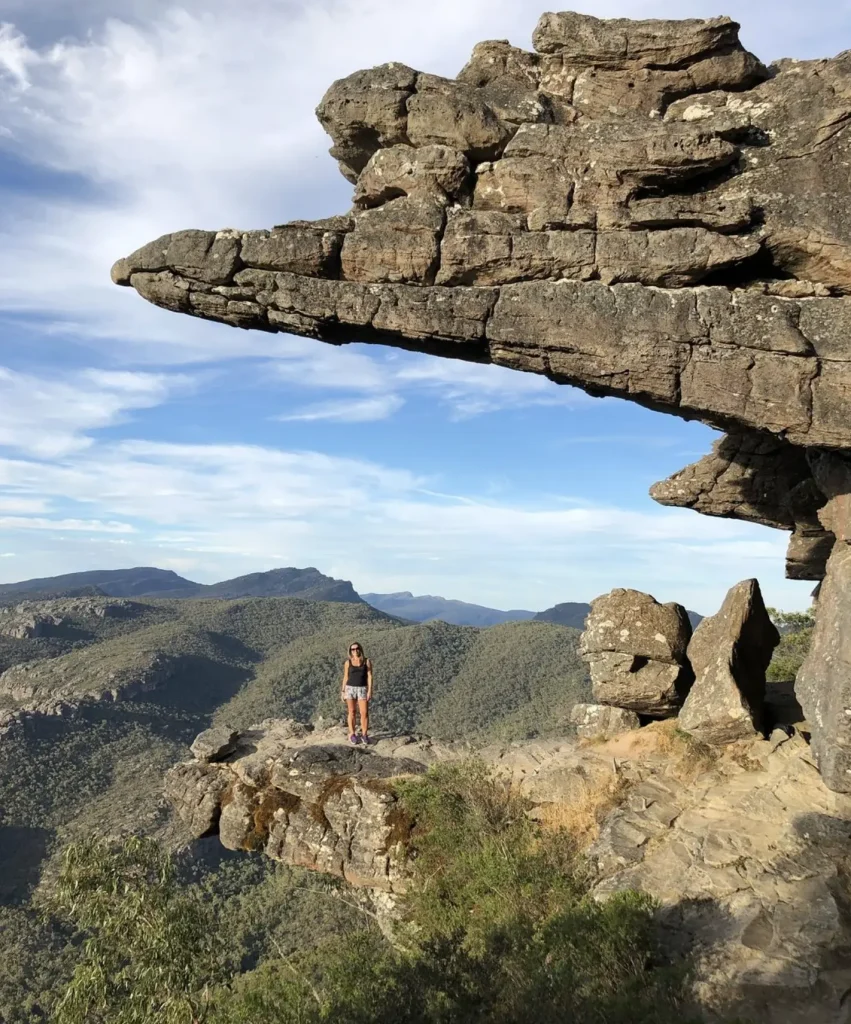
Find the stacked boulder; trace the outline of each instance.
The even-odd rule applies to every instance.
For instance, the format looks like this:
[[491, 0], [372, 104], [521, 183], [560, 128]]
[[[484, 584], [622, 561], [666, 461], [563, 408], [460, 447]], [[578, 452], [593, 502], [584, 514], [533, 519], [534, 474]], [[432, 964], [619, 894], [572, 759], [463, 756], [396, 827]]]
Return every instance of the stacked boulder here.
[[757, 580], [746, 580], [731, 589], [717, 615], [702, 620], [694, 634], [685, 607], [674, 603], [660, 604], [650, 594], [619, 588], [593, 601], [580, 642], [580, 652], [589, 664], [594, 705], [577, 705], [571, 719], [582, 738], [606, 738], [639, 725], [641, 718], [667, 718], [678, 714], [681, 728], [706, 744], [721, 745], [752, 737], [762, 729], [767, 667], [780, 637], [766, 610]]
[[651, 596], [635, 590], [618, 588], [592, 602], [580, 644], [580, 653], [589, 661], [593, 696], [597, 705], [618, 707], [643, 717], [662, 718], [672, 716], [681, 705], [692, 679], [686, 653], [692, 630], [686, 610], [678, 603], [660, 604]]

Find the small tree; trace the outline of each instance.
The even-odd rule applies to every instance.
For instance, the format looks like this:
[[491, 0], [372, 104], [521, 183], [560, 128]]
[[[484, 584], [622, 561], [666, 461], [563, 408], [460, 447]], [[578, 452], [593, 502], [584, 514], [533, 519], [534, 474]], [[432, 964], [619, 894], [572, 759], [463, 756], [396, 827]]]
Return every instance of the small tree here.
[[176, 879], [171, 858], [151, 839], [132, 837], [120, 844], [96, 839], [70, 845], [66, 850], [55, 898], [58, 912], [66, 914], [85, 935], [83, 957], [56, 1008], [55, 1024], [154, 1024], [198, 1024], [207, 1018], [209, 984], [216, 978], [220, 963], [218, 938], [206, 908], [195, 893], [182, 889]]
[[769, 682], [784, 682], [794, 680], [809, 651], [815, 625], [814, 612], [785, 612], [772, 608], [767, 608], [768, 613], [781, 635], [781, 640], [776, 648], [766, 675]]

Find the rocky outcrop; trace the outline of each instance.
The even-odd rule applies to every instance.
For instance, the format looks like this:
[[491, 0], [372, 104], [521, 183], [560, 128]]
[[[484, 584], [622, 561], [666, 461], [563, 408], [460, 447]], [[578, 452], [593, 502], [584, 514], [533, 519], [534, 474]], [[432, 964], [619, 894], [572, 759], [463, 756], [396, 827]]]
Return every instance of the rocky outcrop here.
[[[599, 805], [600, 833], [588, 850], [595, 899], [606, 899], [611, 893], [637, 887], [658, 899], [665, 941], [672, 957], [688, 949], [694, 957], [693, 1008], [708, 1020], [748, 1019], [773, 1024], [840, 1024], [851, 979], [851, 933], [845, 907], [843, 860], [851, 834], [851, 798], [828, 790], [815, 770], [809, 746], [797, 735], [734, 744], [721, 756], [705, 761], [663, 723], [658, 723], [591, 748], [560, 739], [479, 749], [476, 755], [510, 777], [525, 797], [530, 817], [558, 822]], [[289, 721], [271, 721], [239, 735], [234, 750], [220, 761], [192, 761], [176, 766], [167, 777], [166, 793], [194, 836], [217, 834], [228, 848], [263, 852], [274, 859], [323, 871], [377, 894], [385, 913], [410, 882], [408, 851], [416, 842], [416, 826], [397, 799], [393, 780], [420, 773], [435, 761], [470, 757], [469, 746], [436, 744], [424, 737], [385, 737], [369, 751], [340, 744], [340, 730], [312, 730]]]
[[710, 768], [680, 782], [658, 772], [628, 789], [621, 807], [608, 817], [590, 854], [601, 876], [594, 893], [602, 900], [615, 891], [639, 888], [656, 896], [672, 949], [698, 951], [692, 992], [702, 1017], [709, 1021], [741, 1019], [771, 1024], [839, 1024], [846, 1020], [846, 993], [851, 977], [851, 933], [845, 899], [844, 858], [851, 832], [850, 798], [829, 791], [819, 778], [808, 746], [799, 736], [775, 738], [738, 746]]
[[33, 602], [28, 601], [12, 605], [0, 605], [0, 635], [15, 639], [35, 639], [55, 635], [59, 629], [71, 620], [93, 618], [125, 618], [134, 614], [136, 607], [130, 601], [102, 600], [82, 597]]
[[543, 15], [530, 53], [499, 41], [482, 43], [455, 80], [390, 63], [335, 82], [317, 109], [343, 173], [356, 186], [352, 211], [331, 220], [289, 223], [266, 231], [177, 231], [116, 262], [112, 278], [161, 307], [239, 327], [309, 336], [337, 344], [365, 341], [506, 366], [708, 424], [728, 434], [712, 455], [655, 489], [658, 500], [792, 531], [787, 567], [793, 578], [822, 579], [835, 534], [819, 513], [826, 500], [806, 454], [851, 450], [851, 204], [851, 53], [819, 61], [781, 61], [768, 71], [738, 43], [738, 25], [725, 18], [702, 21], [607, 21], [569, 12]]
[[4, 737], [25, 731], [31, 726], [37, 727], [44, 719], [57, 718], [67, 718], [75, 715], [80, 708], [82, 702], [72, 702], [64, 700], [46, 699], [34, 703], [0, 709], [0, 740]]
[[401, 808], [391, 780], [425, 771], [423, 763], [404, 757], [388, 757], [359, 748], [326, 742], [304, 742], [307, 731], [286, 720], [241, 734], [231, 753], [219, 750], [222, 760], [211, 759], [210, 744], [203, 738], [195, 744], [207, 758], [175, 766], [167, 775], [165, 793], [195, 837], [218, 834], [224, 847], [234, 850], [263, 851], [276, 860], [329, 873], [354, 884], [394, 892], [403, 891], [406, 876], [405, 845], [412, 825]]
[[676, 713], [691, 682], [691, 673], [686, 658], [686, 650], [692, 631], [686, 610], [678, 604], [659, 604], [652, 596], [633, 590], [618, 588], [593, 601], [580, 642], [580, 653], [589, 663], [594, 700], [601, 704], [609, 705], [652, 717], [664, 717]]
[[142, 652], [137, 653], [131, 664], [121, 669], [114, 669], [108, 665], [103, 668], [95, 663], [76, 664], [73, 668], [61, 659], [29, 662], [12, 666], [0, 675], [0, 696], [23, 702], [86, 701], [91, 702], [116, 701], [130, 699], [156, 690], [173, 677], [177, 669], [178, 659], [161, 652]]
[[821, 580], [835, 539], [833, 533], [822, 524], [818, 515], [826, 501], [826, 496], [816, 483], [806, 450], [767, 434], [737, 433], [725, 436], [715, 443], [712, 453], [651, 488], [651, 496], [661, 504], [689, 508], [710, 516], [739, 519], [793, 532], [787, 554], [787, 576], [792, 579]]
[[746, 580], [731, 589], [717, 614], [703, 620], [697, 628], [688, 646], [688, 658], [696, 679], [679, 714], [680, 727], [704, 743], [722, 745], [755, 736], [762, 730], [767, 669], [780, 637], [766, 610], [757, 580]]

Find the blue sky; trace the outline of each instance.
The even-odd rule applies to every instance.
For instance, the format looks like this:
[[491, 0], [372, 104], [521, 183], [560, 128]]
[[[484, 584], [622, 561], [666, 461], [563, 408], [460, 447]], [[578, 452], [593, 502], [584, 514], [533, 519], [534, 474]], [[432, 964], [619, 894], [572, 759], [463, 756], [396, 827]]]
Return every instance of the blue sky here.
[[[757, 575], [770, 601], [788, 608], [806, 607], [811, 586], [783, 580], [784, 533], [659, 507], [647, 497], [648, 486], [707, 452], [715, 433], [614, 400], [599, 401], [533, 376], [356, 345], [337, 348], [295, 338], [240, 332], [162, 312], [109, 282], [110, 263], [163, 232], [188, 227], [256, 227], [345, 211], [352, 189], [338, 173], [313, 109], [332, 79], [392, 59], [440, 74], [454, 75], [480, 39], [505, 38], [527, 48], [540, 9], [526, 0], [310, 0], [184, 0], [0, 0], [0, 582], [98, 567], [158, 564], [205, 582], [282, 565], [313, 565], [366, 591], [414, 590], [503, 607], [543, 608], [559, 601], [589, 599], [615, 586], [633, 586], [711, 613], [734, 582]], [[734, 1], [722, 13], [711, 3], [610, 0], [575, 5], [597, 16], [708, 16], [728, 12], [742, 22], [744, 42], [763, 59], [828, 56], [851, 45], [851, 4]]]

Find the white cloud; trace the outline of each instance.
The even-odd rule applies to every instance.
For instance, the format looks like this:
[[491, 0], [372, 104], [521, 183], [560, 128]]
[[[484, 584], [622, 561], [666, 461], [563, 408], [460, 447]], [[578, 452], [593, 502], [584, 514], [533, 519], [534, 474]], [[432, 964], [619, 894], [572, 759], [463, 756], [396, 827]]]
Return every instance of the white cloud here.
[[8, 497], [0, 496], [0, 513], [7, 514], [34, 514], [47, 511], [48, 505], [47, 501], [42, 498], [28, 498]]
[[42, 457], [56, 457], [92, 444], [87, 432], [123, 421], [130, 411], [151, 408], [160, 404], [174, 391], [188, 387], [190, 382], [185, 376], [120, 371], [84, 370], [53, 378], [21, 373], [0, 367], [0, 445]]
[[[0, 459], [0, 487], [18, 496], [92, 510], [80, 523], [124, 534], [136, 529], [130, 544], [117, 552], [85, 550], [84, 564], [164, 563], [165, 558], [198, 565], [207, 580], [286, 564], [316, 564], [325, 572], [352, 579], [362, 591], [413, 589], [508, 607], [538, 607], [561, 600], [585, 600], [620, 584], [652, 590], [660, 599], [681, 601], [703, 611], [717, 606], [730, 583], [752, 574], [769, 581], [775, 604], [806, 603], [806, 589], [785, 586], [779, 579], [786, 537], [747, 524], [706, 518], [682, 510], [658, 508], [646, 512], [521, 498], [486, 501], [474, 496], [435, 498], [436, 481], [368, 461], [239, 445], [202, 446], [128, 442], [71, 453], [58, 464]], [[50, 552], [50, 572], [81, 567], [82, 554], [66, 543], [61, 562]], [[9, 537], [34, 528], [9, 516], [0, 525]], [[31, 572], [42, 572], [39, 552], [33, 552]]]
[[13, 530], [44, 530], [58, 532], [115, 533], [133, 533], [133, 527], [128, 524], [116, 522], [105, 522], [98, 520], [63, 519], [57, 520], [42, 518], [12, 517], [0, 517], [0, 529]]

